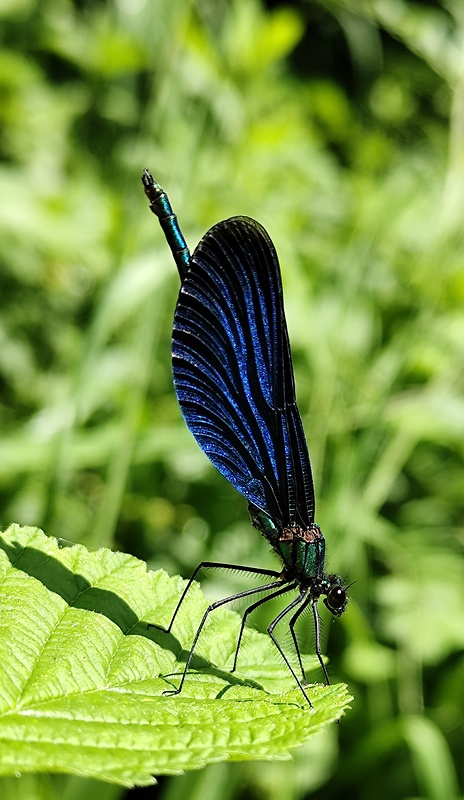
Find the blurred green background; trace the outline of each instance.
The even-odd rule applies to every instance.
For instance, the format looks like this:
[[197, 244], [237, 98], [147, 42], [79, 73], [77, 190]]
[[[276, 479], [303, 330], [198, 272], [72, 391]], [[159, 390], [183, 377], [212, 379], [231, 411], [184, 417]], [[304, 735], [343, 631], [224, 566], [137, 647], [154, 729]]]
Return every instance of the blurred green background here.
[[[245, 502], [211, 466], [186, 429], [174, 396], [170, 368], [170, 332], [178, 285], [177, 271], [141, 188], [140, 173], [147, 166], [168, 192], [192, 249], [212, 223], [237, 213], [256, 217], [268, 229], [280, 256], [299, 403], [314, 465], [319, 523], [326, 534], [329, 568], [353, 581], [347, 613], [334, 623], [324, 617], [324, 644], [332, 679], [346, 681], [356, 700], [343, 722], [296, 752], [292, 763], [218, 765], [129, 793], [119, 788], [66, 777], [25, 777], [0, 783], [4, 798], [207, 800], [402, 799], [456, 800], [464, 792], [464, 512], [464, 5], [461, 0], [310, 0], [283, 4], [270, 0], [0, 0], [0, 106], [0, 522], [39, 525], [52, 534], [96, 548], [103, 545], [126, 550], [169, 572], [187, 576], [202, 558], [275, 568], [275, 557], [248, 521]], [[206, 575], [202, 583], [209, 598], [244, 587], [239, 575]], [[303, 649], [312, 650], [309, 620], [302, 632]], [[253, 620], [265, 630], [268, 609]]]

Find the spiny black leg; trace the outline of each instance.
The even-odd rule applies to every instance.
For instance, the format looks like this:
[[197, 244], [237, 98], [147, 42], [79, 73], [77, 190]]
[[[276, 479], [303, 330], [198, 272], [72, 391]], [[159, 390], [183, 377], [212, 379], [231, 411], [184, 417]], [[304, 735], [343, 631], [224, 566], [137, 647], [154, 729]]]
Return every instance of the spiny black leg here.
[[315, 633], [315, 651], [321, 665], [327, 685], [330, 685], [330, 681], [326, 667], [322, 657], [320, 641], [320, 622], [318, 613], [317, 608], [317, 599], [313, 599], [312, 604], [312, 608], [314, 621]]
[[262, 575], [277, 578], [281, 574], [273, 570], [257, 569], [252, 567], [214, 562], [206, 561], [200, 563], [196, 568], [187, 583], [176, 606], [169, 624], [167, 628], [153, 623], [148, 623], [147, 628], [156, 628], [165, 632], [170, 633], [176, 617], [180, 608], [196, 577], [202, 568], [209, 569], [207, 568], [229, 569], [258, 575]]
[[251, 613], [259, 606], [267, 602], [296, 588], [297, 584], [295, 581], [290, 584], [287, 584], [275, 592], [263, 598], [261, 598], [246, 609], [243, 614], [235, 652], [234, 660], [231, 672], [232, 673], [236, 670], [238, 655], [247, 617]]
[[215, 602], [209, 605], [205, 612], [198, 628], [188, 655], [184, 670], [180, 682], [179, 687], [175, 690], [167, 690], [162, 694], [174, 695], [180, 693], [187, 673], [194, 654], [195, 649], [204, 626], [210, 613], [216, 609], [222, 606], [248, 596], [264, 591], [268, 591], [281, 586], [281, 579], [265, 585], [240, 592], [223, 599]]
[[300, 616], [304, 611], [307, 607], [310, 601], [310, 597], [307, 597], [305, 602], [300, 606], [292, 617], [289, 623], [289, 627], [292, 637], [297, 655], [303, 679], [303, 684], [306, 685], [306, 677], [304, 667], [302, 661], [301, 654], [298, 642], [296, 636], [294, 628], [297, 621]]
[[312, 706], [304, 686], [300, 680], [283, 650], [274, 633], [274, 630], [276, 626], [290, 611], [303, 602], [307, 593], [307, 589], [305, 589], [273, 620], [268, 627], [268, 632], [271, 638], [281, 655], [294, 678], [294, 679], [310, 707]]
[[213, 562], [201, 562], [195, 569], [188, 581], [175, 608], [169, 624], [167, 628], [153, 623], [148, 623], [148, 628], [155, 628], [170, 633], [176, 617], [181, 606], [198, 573], [203, 567], [213, 566]]

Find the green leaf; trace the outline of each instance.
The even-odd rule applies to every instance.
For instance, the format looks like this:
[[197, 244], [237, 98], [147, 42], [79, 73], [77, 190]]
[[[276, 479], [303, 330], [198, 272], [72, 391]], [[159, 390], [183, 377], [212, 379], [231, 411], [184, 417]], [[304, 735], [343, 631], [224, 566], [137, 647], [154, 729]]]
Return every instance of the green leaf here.
[[154, 783], [154, 774], [171, 774], [223, 760], [251, 760], [289, 757], [289, 752], [327, 724], [339, 719], [350, 700], [344, 685], [309, 687], [313, 708], [308, 707], [269, 647], [269, 638], [250, 630], [243, 645], [238, 673], [229, 674], [226, 663], [233, 653], [238, 627], [238, 615], [231, 611], [220, 612], [206, 629], [182, 694], [173, 697], [162, 694], [178, 682], [188, 648], [207, 601], [195, 585], [171, 634], [147, 627], [147, 622], [167, 623], [183, 583], [161, 571], [148, 573], [144, 563], [128, 555], [103, 549], [92, 553], [80, 544], [68, 547], [37, 529], [12, 526], [0, 535], [0, 775], [50, 771], [72, 773], [131, 786]]

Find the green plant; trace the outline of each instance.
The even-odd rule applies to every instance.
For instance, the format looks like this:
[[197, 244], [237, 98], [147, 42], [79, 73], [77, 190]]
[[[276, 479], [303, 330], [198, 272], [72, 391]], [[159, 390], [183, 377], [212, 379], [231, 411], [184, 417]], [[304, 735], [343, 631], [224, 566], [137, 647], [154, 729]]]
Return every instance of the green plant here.
[[[291, 691], [273, 695], [263, 691], [262, 684], [277, 692], [287, 685], [285, 672], [268, 651], [265, 636], [255, 633], [242, 650], [243, 669], [231, 676], [225, 663], [233, 657], [236, 638], [237, 614], [219, 613], [214, 623], [206, 629], [201, 652], [195, 659], [193, 672], [179, 697], [163, 697], [163, 691], [173, 686], [206, 603], [199, 592], [192, 592], [173, 634], [148, 629], [145, 619], [162, 622], [176, 603], [180, 583], [163, 572], [147, 573], [145, 565], [131, 556], [102, 549], [92, 554], [80, 544], [69, 547], [35, 529], [12, 526], [0, 536], [0, 601], [2, 609], [0, 644], [0, 685], [3, 689], [0, 716], [0, 776], [34, 772], [64, 772], [132, 786], [153, 783], [156, 774], [173, 774], [223, 760], [254, 760], [288, 757], [289, 751], [338, 718], [350, 700], [343, 686], [311, 688], [312, 710]], [[246, 679], [247, 665], [253, 679]]]

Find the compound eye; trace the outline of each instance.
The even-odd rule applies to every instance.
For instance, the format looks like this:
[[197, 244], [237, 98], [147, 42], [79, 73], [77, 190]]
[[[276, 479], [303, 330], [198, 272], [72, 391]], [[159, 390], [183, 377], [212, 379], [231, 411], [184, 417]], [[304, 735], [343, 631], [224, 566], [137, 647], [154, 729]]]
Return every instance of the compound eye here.
[[334, 586], [330, 591], [327, 596], [325, 603], [326, 605], [333, 614], [338, 616], [338, 615], [342, 614], [346, 606], [347, 601], [346, 592], [344, 588], [339, 586]]

